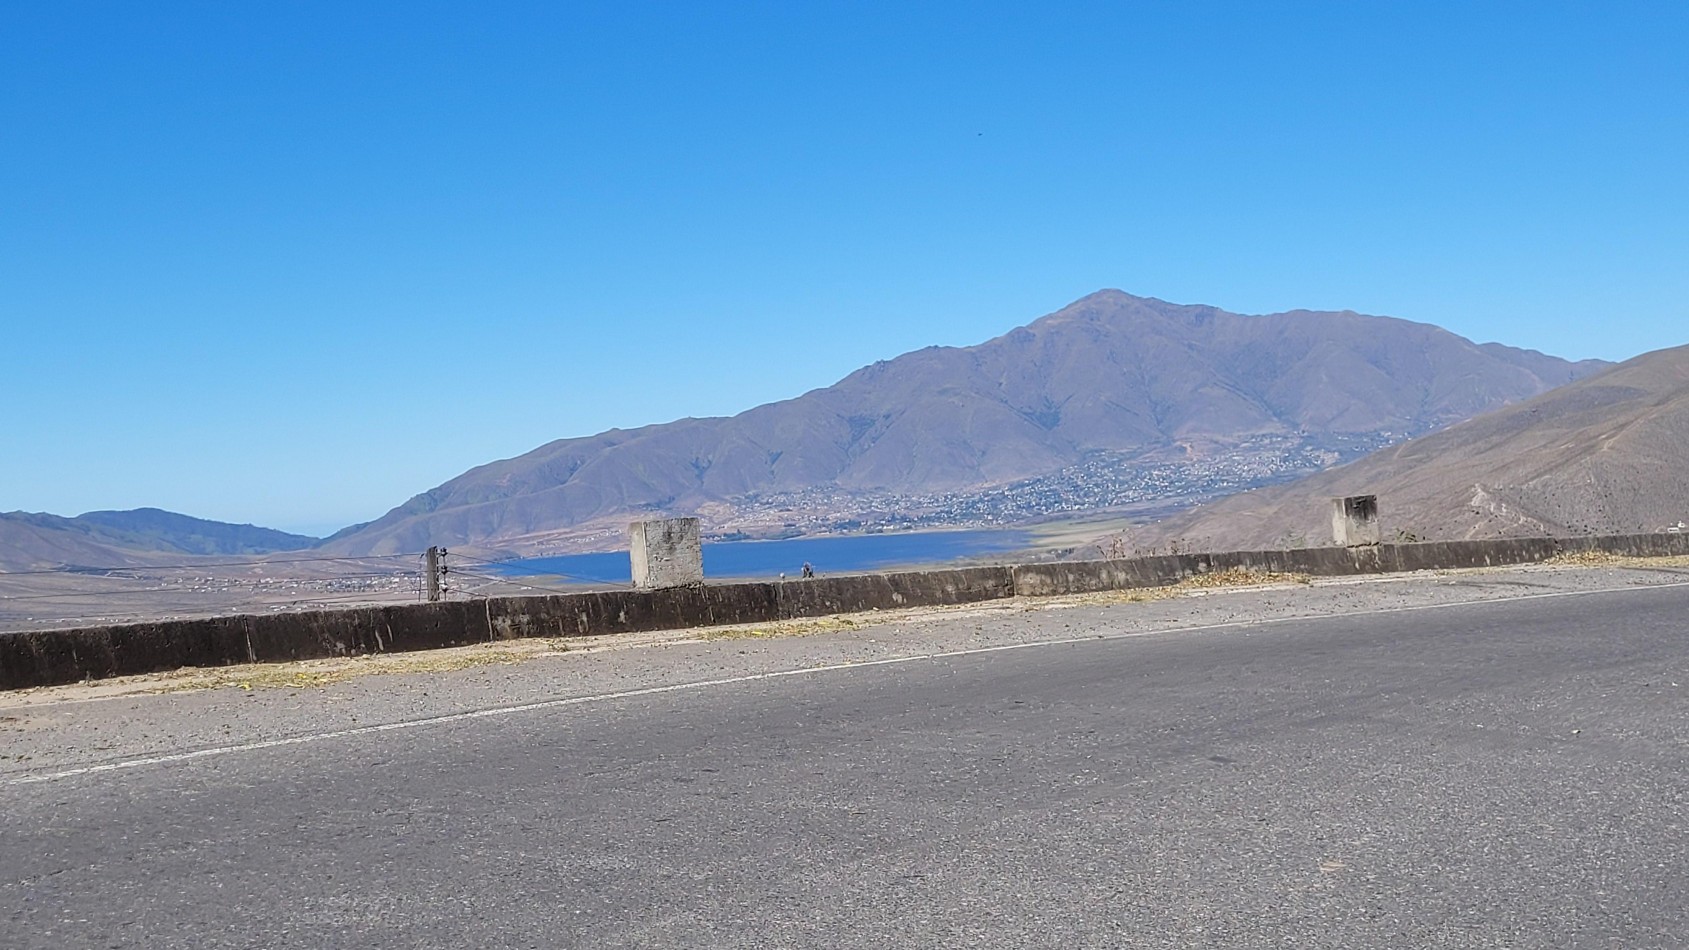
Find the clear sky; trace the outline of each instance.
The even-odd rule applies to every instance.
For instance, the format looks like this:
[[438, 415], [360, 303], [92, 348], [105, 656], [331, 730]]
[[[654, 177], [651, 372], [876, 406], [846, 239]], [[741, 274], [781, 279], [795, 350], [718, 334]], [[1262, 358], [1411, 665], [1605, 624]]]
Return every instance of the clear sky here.
[[155, 505], [205, 517], [319, 532], [371, 518], [471, 466], [560, 438], [696, 415], [725, 414], [829, 384], [860, 365], [925, 345], [979, 343], [1101, 287], [1252, 313], [1307, 307], [1390, 314], [1568, 357], [1624, 358], [1689, 338], [1689, 3], [1523, 2], [839, 3], [84, 3], [0, 4], [0, 510], [80, 511]]

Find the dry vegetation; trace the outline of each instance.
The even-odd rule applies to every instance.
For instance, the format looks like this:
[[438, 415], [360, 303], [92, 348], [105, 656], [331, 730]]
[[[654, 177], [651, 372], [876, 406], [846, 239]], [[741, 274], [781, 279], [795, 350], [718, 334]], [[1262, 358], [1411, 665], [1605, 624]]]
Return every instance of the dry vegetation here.
[[534, 658], [669, 643], [772, 639], [846, 633], [872, 627], [898, 626], [946, 617], [1151, 602], [1215, 591], [1311, 584], [1311, 577], [1237, 569], [1193, 576], [1171, 586], [1037, 598], [1019, 598], [945, 607], [918, 607], [851, 615], [833, 615], [765, 623], [584, 638], [534, 638], [411, 653], [383, 654], [271, 664], [247, 664], [225, 667], [184, 669], [165, 673], [115, 678], [77, 686], [18, 691], [9, 695], [13, 700], [62, 695], [68, 690], [89, 697], [215, 689], [313, 689], [374, 675], [448, 672], [479, 667], [520, 663]]
[[1655, 568], [1678, 569], [1689, 568], [1689, 556], [1640, 557], [1615, 555], [1601, 552], [1563, 553], [1543, 562], [1544, 566], [1604, 567], [1615, 568]]
[[365, 676], [375, 675], [455, 671], [484, 666], [514, 664], [531, 658], [567, 652], [571, 642], [553, 638], [547, 638], [407, 653], [370, 655], [273, 664], [246, 664], [227, 667], [180, 670], [135, 680], [154, 680], [148, 692], [169, 692], [222, 688], [256, 689], [273, 688], [305, 689], [318, 688]]

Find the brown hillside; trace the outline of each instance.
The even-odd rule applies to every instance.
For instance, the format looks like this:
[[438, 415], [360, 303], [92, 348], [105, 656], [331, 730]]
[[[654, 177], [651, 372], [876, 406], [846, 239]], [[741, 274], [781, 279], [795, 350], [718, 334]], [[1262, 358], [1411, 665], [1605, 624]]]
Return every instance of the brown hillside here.
[[1298, 543], [1330, 544], [1329, 497], [1368, 493], [1379, 494], [1385, 539], [1404, 535], [1435, 539], [1653, 532], [1689, 519], [1689, 345], [1646, 354], [1600, 374], [1527, 401], [1370, 455], [1356, 462], [1286, 485], [1232, 496], [1136, 533], [1130, 541], [1144, 547], [1179, 541], [1201, 549], [1272, 547]]

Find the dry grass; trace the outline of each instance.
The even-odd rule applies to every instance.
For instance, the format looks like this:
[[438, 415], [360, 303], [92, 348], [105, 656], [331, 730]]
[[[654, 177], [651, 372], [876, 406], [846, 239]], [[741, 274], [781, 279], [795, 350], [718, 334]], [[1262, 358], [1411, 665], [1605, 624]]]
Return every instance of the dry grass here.
[[1027, 600], [1025, 609], [1044, 609], [1048, 607], [1081, 606], [1103, 606], [1115, 604], [1153, 602], [1187, 596], [1212, 590], [1294, 585], [1303, 586], [1312, 584], [1312, 578], [1304, 574], [1267, 572], [1240, 569], [1228, 570], [1191, 576], [1175, 584], [1160, 587], [1114, 590]]
[[1292, 584], [1306, 586], [1312, 584], [1312, 578], [1307, 574], [1267, 572], [1235, 568], [1228, 570], [1193, 576], [1174, 586], [1182, 591], [1220, 588], [1254, 586], [1272, 586]]
[[1636, 557], [1594, 551], [1561, 554], [1540, 563], [1545, 566], [1605, 567], [1616, 568], [1638, 567], [1647, 568], [1689, 568], [1689, 556]]
[[275, 664], [246, 664], [226, 667], [180, 670], [146, 677], [154, 682], [144, 692], [162, 693], [224, 688], [255, 689], [317, 689], [367, 675], [448, 672], [485, 666], [514, 664], [538, 656], [565, 652], [569, 647], [563, 640], [547, 638], [407, 653], [370, 655]]
[[1308, 575], [1229, 570], [1190, 577], [1174, 585], [1061, 596], [988, 601], [942, 607], [914, 607], [848, 615], [831, 615], [758, 624], [582, 638], [536, 638], [415, 652], [209, 668], [198, 668], [107, 679], [85, 684], [12, 692], [0, 706], [150, 693], [169, 693], [216, 689], [279, 689], [300, 690], [319, 689], [362, 677], [387, 674], [443, 673], [487, 666], [516, 664], [539, 657], [685, 642], [755, 640], [823, 635], [974, 614], [985, 614], [1160, 601], [1219, 589], [1310, 584]]
[[[766, 624], [712, 628], [697, 631], [697, 639], [706, 641], [774, 638], [808, 636], [857, 629], [868, 624], [846, 615], [831, 615], [823, 617], [782, 621]], [[880, 622], [881, 618], [875, 615], [874, 622]]]

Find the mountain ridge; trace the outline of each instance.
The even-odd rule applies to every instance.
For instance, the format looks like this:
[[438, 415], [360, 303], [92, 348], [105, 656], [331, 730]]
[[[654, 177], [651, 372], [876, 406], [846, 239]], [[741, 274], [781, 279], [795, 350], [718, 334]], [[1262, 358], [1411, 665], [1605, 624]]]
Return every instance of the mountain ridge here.
[[154, 508], [139, 508], [125, 511], [99, 510], [72, 517], [17, 511], [0, 513], [0, 568], [15, 570], [71, 565], [83, 567], [108, 566], [115, 567], [142, 566], [160, 561], [159, 554], [173, 557], [256, 555], [312, 548], [320, 539], [249, 525], [217, 522]]
[[614, 535], [621, 520], [653, 513], [702, 513], [727, 522], [742, 513], [744, 498], [830, 486], [847, 492], [916, 493], [983, 488], [1056, 471], [1091, 452], [1138, 452], [1159, 448], [1211, 454], [1248, 437], [1301, 432], [1412, 436], [1584, 377], [1607, 364], [1592, 359], [1575, 363], [1499, 344], [1476, 344], [1429, 324], [1343, 312], [1298, 311], [1251, 316], [1104, 290], [984, 342], [965, 347], [929, 347], [864, 366], [831, 385], [725, 417], [694, 418], [549, 442], [525, 454], [480, 465], [323, 544], [335, 554], [389, 554], [437, 544], [494, 544], [527, 549], [561, 533]]

